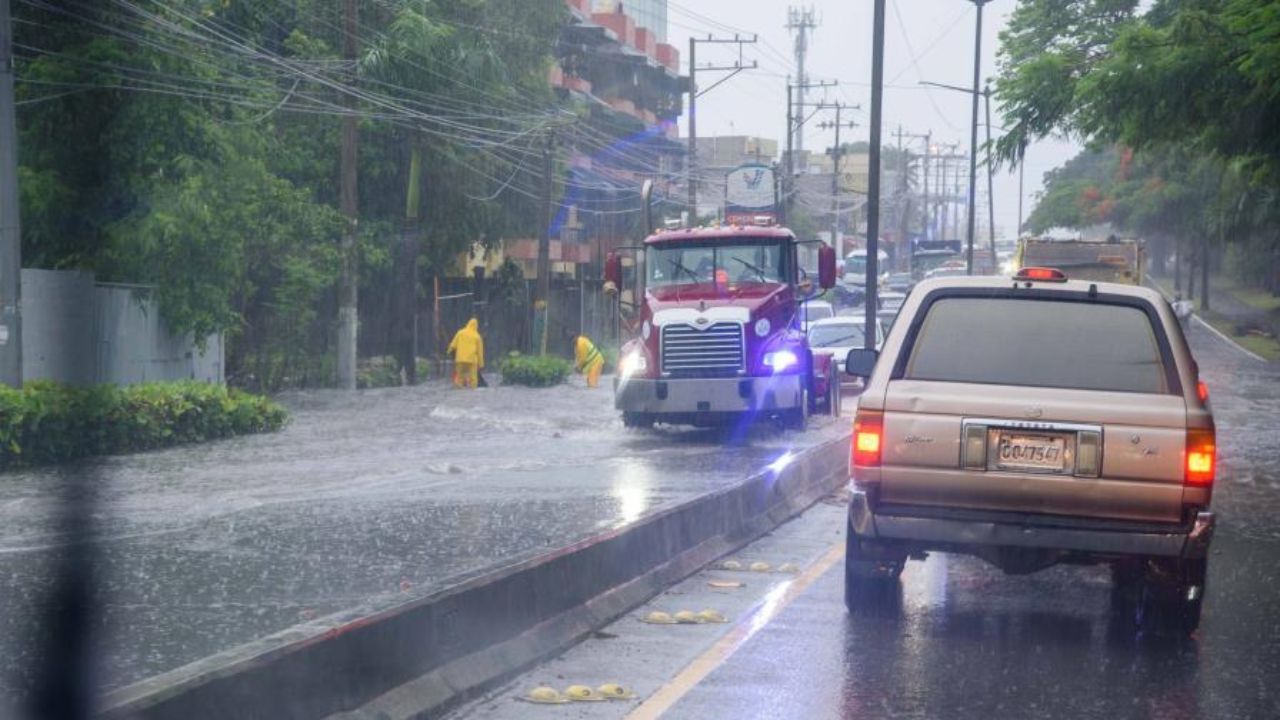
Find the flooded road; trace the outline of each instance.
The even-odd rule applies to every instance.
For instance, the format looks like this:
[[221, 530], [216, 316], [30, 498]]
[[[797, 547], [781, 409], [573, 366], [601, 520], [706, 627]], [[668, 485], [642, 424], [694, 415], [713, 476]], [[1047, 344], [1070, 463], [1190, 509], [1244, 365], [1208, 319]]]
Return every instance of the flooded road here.
[[[744, 561], [789, 561], [802, 566], [794, 578], [726, 573], [711, 567], [672, 588], [587, 641], [455, 711], [457, 719], [530, 718], [529, 705], [516, 699], [542, 684], [562, 690], [570, 683], [623, 682], [638, 694], [632, 701], [573, 705], [555, 711], [557, 717], [602, 720], [614, 718], [907, 718], [918, 719], [1062, 718], [1066, 720], [1274, 719], [1280, 716], [1280, 491], [1280, 366], [1257, 363], [1198, 327], [1191, 338], [1215, 411], [1221, 465], [1213, 504], [1220, 520], [1212, 549], [1202, 625], [1190, 641], [1143, 637], [1110, 609], [1111, 579], [1106, 568], [1060, 566], [1026, 576], [1008, 576], [977, 558], [939, 553], [907, 565], [897, 594], [852, 616], [843, 603], [845, 508], [822, 503], [734, 556]], [[718, 608], [731, 618], [731, 624], [667, 629], [638, 622], [648, 611], [682, 608]], [[743, 580], [746, 586], [729, 594], [709, 586], [711, 580]]]
[[101, 592], [101, 685], [113, 689], [323, 615], [406, 594], [430, 592], [486, 570], [559, 547], [737, 481], [791, 450], [848, 430], [826, 418], [815, 418], [808, 433], [783, 432], [767, 424], [748, 430], [727, 446], [718, 431], [666, 428], [646, 432], [623, 429], [608, 389], [589, 390], [577, 384], [542, 390], [501, 387], [459, 392], [438, 384], [345, 394], [331, 390], [283, 396], [294, 417], [284, 432], [98, 461], [82, 468], [0, 475], [0, 633], [0, 698], [22, 685], [31, 667], [30, 617], [49, 586], [52, 563], [66, 547], [67, 537], [56, 529], [49, 494], [69, 477], [96, 490], [94, 556]]

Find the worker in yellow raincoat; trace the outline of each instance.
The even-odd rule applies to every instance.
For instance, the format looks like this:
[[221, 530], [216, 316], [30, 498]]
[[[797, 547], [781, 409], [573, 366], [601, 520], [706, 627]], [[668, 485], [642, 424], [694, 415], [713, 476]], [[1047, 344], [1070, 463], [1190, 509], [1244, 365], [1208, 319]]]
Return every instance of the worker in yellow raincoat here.
[[483, 339], [478, 331], [478, 320], [472, 317], [465, 326], [456, 333], [448, 347], [447, 352], [454, 355], [455, 364], [453, 382], [456, 387], [477, 387], [479, 370], [484, 367], [484, 346]]
[[575, 366], [578, 372], [585, 374], [588, 387], [593, 388], [597, 387], [604, 363], [604, 357], [590, 340], [585, 335], [579, 335], [575, 343]]

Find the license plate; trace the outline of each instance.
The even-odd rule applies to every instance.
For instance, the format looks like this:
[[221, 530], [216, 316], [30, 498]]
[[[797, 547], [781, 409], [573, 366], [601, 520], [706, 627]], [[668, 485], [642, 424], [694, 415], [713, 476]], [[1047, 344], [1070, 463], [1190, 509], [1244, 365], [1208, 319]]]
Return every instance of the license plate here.
[[1063, 472], [1066, 468], [1066, 438], [1056, 436], [1001, 433], [996, 442], [995, 465], [997, 469], [1044, 472]]

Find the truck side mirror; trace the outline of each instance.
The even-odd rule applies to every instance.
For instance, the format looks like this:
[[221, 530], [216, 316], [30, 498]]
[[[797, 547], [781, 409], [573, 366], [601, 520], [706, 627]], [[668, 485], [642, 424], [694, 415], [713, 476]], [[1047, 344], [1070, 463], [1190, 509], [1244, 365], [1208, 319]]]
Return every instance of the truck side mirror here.
[[836, 283], [836, 254], [834, 248], [824, 244], [819, 246], [818, 251], [818, 266], [819, 284], [821, 288], [825, 290], [834, 287]]
[[878, 351], [862, 348], [850, 349], [846, 357], [845, 364], [846, 374], [857, 377], [868, 378], [872, 373], [878, 357]]
[[617, 253], [609, 252], [606, 258], [604, 268], [604, 278], [607, 283], [611, 283], [616, 287], [621, 287], [622, 279], [622, 258]]

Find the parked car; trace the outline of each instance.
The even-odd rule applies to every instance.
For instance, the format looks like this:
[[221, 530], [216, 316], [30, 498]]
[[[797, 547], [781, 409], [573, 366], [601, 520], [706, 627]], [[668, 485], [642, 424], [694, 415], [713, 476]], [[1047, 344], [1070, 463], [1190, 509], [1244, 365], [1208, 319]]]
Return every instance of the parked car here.
[[[833, 366], [838, 370], [850, 350], [865, 347], [865, 317], [840, 316], [815, 321], [807, 331], [810, 347], [815, 355], [821, 354], [832, 355], [835, 359]], [[853, 390], [862, 387], [862, 379], [840, 373], [842, 390]], [[884, 329], [877, 321], [875, 342], [878, 349], [883, 342], [885, 335]]]
[[945, 278], [920, 282], [900, 312], [901, 329], [891, 334], [881, 353], [857, 348], [846, 357], [847, 373], [868, 378], [855, 420], [851, 459], [852, 484], [845, 580], [846, 602], [852, 610], [897, 578], [907, 560], [929, 551], [968, 552], [1016, 575], [1062, 563], [1110, 565], [1114, 580], [1113, 605], [1145, 631], [1189, 634], [1198, 626], [1204, 599], [1209, 544], [1216, 521], [1210, 505], [1215, 478], [1215, 429], [1207, 392], [1170, 304], [1154, 291], [1141, 286], [1069, 280], [1060, 270], [1035, 267], [1021, 269], [1013, 280], [997, 277]]

